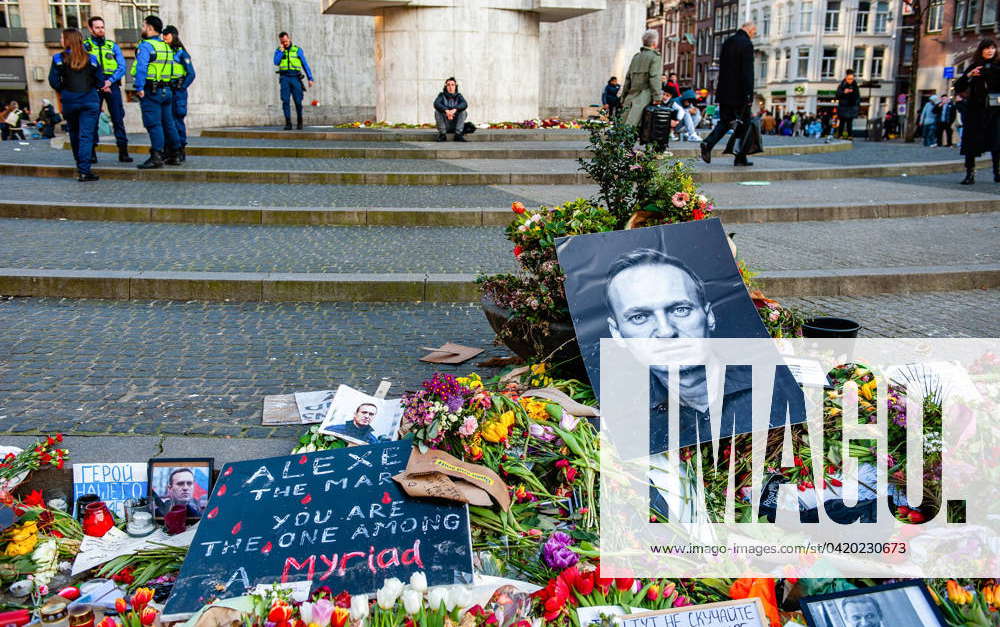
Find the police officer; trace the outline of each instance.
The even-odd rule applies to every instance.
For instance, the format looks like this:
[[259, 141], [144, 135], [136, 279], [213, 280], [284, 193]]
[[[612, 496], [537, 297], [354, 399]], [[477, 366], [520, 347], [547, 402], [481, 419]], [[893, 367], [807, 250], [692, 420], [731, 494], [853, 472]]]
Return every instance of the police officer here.
[[191, 57], [181, 41], [176, 26], [168, 24], [163, 31], [163, 39], [175, 51], [174, 60], [172, 86], [173, 99], [172, 110], [175, 125], [180, 142], [177, 154], [178, 159], [182, 164], [186, 159], [186, 151], [187, 139], [185, 118], [187, 114], [188, 96], [188, 88], [195, 79], [195, 72]]
[[64, 29], [61, 36], [63, 51], [54, 55], [49, 74], [49, 85], [61, 95], [63, 112], [69, 132], [74, 156], [76, 160], [80, 182], [96, 181], [100, 178], [91, 171], [91, 160], [94, 150], [96, 123], [100, 108], [98, 88], [104, 84], [104, 77], [96, 57], [85, 50], [81, 33], [75, 29]]
[[[103, 80], [99, 93], [102, 105], [106, 102], [113, 126], [120, 162], [133, 162], [128, 153], [128, 140], [124, 123], [125, 110], [120, 86], [126, 70], [126, 63], [120, 47], [113, 41], [107, 40], [104, 19], [98, 16], [93, 16], [88, 21], [88, 27], [91, 35], [84, 42], [85, 49], [96, 57], [102, 70]], [[95, 122], [95, 138], [98, 137]]]
[[292, 44], [291, 40], [287, 32], [281, 32], [278, 37], [280, 46], [275, 50], [273, 61], [279, 75], [280, 91], [285, 122], [284, 130], [291, 130], [290, 98], [294, 98], [297, 115], [297, 129], [301, 130], [303, 126], [302, 102], [304, 90], [302, 75], [304, 70], [310, 88], [314, 85], [313, 75], [301, 48]]
[[134, 87], [139, 98], [143, 124], [149, 135], [151, 146], [149, 158], [137, 167], [140, 169], [162, 168], [164, 164], [180, 165], [177, 154], [180, 144], [175, 125], [172, 109], [172, 84], [174, 69], [174, 51], [160, 36], [164, 25], [159, 17], [152, 15], [144, 19], [142, 30], [143, 39], [138, 46], [132, 72], [135, 77]]

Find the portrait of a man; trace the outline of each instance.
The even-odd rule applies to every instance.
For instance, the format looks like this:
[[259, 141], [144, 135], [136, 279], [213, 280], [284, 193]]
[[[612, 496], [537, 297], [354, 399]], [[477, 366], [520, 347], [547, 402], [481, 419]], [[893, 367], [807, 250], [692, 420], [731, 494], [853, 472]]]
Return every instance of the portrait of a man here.
[[878, 601], [870, 597], [850, 597], [841, 603], [841, 613], [847, 623], [847, 627], [884, 627], [882, 620], [882, 613]]
[[321, 433], [342, 439], [350, 443], [363, 445], [398, 439], [398, 433], [402, 416], [401, 400], [377, 398], [345, 385], [340, 385], [337, 390], [327, 413], [319, 429]]
[[188, 520], [196, 520], [202, 516], [211, 487], [212, 459], [181, 459], [173, 460], [155, 459], [149, 461], [150, 497], [154, 505], [156, 517], [162, 517], [173, 507], [182, 505], [186, 508]]
[[366, 402], [358, 406], [354, 413], [351, 421], [343, 424], [330, 427], [331, 432], [347, 436], [356, 440], [368, 443], [376, 443], [378, 439], [373, 430], [372, 423], [378, 412], [378, 408], [375, 404]]

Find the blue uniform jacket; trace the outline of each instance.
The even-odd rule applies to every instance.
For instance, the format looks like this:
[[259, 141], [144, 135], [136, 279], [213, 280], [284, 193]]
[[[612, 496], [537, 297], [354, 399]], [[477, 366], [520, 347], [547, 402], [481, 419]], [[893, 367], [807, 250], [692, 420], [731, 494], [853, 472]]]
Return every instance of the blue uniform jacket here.
[[[313, 81], [314, 79], [309, 65], [306, 59], [304, 52], [300, 46], [298, 52], [298, 56], [302, 63], [304, 71], [308, 80]], [[276, 66], [280, 65], [281, 60], [284, 55], [284, 49], [279, 47], [275, 51], [273, 59], [273, 64]]]
[[136, 51], [135, 64], [136, 69], [134, 87], [135, 91], [143, 91], [146, 80], [150, 58], [154, 54], [155, 50], [149, 41], [154, 40], [163, 40], [158, 36], [151, 38], [144, 38], [139, 44]]
[[[63, 80], [64, 78], [62, 70], [63, 59], [66, 51], [54, 55], [50, 69], [48, 80], [52, 89], [61, 93], [64, 89]], [[90, 68], [93, 72], [95, 85], [98, 87], [103, 86], [104, 78], [103, 72], [101, 72], [98, 60], [92, 53], [90, 56]]]
[[[109, 80], [114, 83], [120, 80], [124, 77], [126, 70], [126, 62], [123, 54], [117, 43], [112, 42], [113, 46], [112, 50], [115, 56], [117, 64], [117, 69], [112, 73], [110, 75], [104, 74], [105, 80]], [[88, 52], [92, 52], [85, 40], [84, 45], [88, 50]], [[99, 66], [102, 60], [98, 59]]]
[[181, 48], [176, 52], [174, 59], [175, 62], [184, 66], [186, 73], [181, 88], [186, 89], [194, 82], [196, 75], [191, 56], [185, 49]]

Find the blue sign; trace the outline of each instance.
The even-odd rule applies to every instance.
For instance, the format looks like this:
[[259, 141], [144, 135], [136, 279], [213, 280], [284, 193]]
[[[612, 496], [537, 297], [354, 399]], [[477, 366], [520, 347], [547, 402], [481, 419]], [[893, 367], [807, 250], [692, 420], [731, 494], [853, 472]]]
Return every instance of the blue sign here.
[[955, 74], [955, 66], [945, 66], [943, 70], [943, 78], [948, 79], [954, 78]]

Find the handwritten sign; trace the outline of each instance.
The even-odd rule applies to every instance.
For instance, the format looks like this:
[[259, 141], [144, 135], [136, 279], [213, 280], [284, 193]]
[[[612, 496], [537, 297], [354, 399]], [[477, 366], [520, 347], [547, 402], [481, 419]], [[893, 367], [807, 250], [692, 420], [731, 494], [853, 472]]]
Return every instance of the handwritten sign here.
[[124, 517], [124, 504], [127, 500], [147, 497], [147, 463], [73, 463], [74, 503], [79, 496], [95, 493], [117, 517]]
[[768, 627], [769, 623], [760, 600], [756, 598], [750, 598], [709, 604], [677, 608], [627, 615], [621, 618], [621, 627]]
[[424, 571], [431, 586], [472, 582], [471, 543], [468, 512], [464, 504], [433, 499], [415, 499], [406, 495], [392, 477], [405, 470], [413, 447], [409, 440], [234, 463], [222, 468], [173, 592], [164, 609], [165, 620], [179, 620], [196, 612], [208, 599], [240, 596], [260, 584], [306, 581], [355, 594], [372, 594], [391, 576], [406, 581], [413, 572]]

